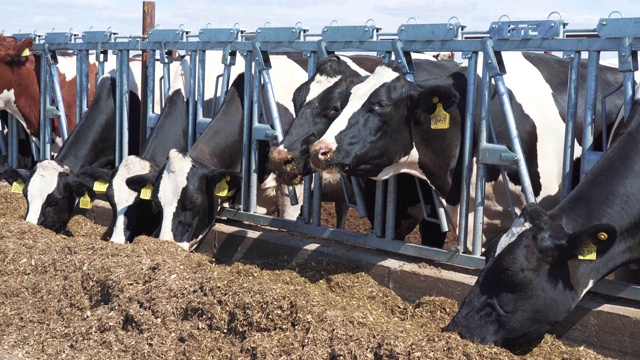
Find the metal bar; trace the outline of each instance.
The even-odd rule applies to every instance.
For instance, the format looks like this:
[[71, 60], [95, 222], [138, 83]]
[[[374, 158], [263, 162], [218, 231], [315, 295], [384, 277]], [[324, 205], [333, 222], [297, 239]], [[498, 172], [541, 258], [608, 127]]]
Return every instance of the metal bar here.
[[[122, 60], [121, 61], [122, 71], [120, 72], [121, 76], [121, 84], [122, 82], [121, 90], [122, 92], [120, 96], [122, 97], [121, 109], [122, 113], [122, 151], [121, 160], [129, 155], [129, 121], [130, 123], [129, 114], [129, 75], [130, 71], [129, 64], [129, 50], [123, 50], [121, 56]], [[116, 166], [120, 164], [120, 162], [116, 162]]]
[[82, 55], [86, 51], [79, 51], [76, 55], [76, 106], [75, 110], [76, 114], [76, 122], [78, 123], [81, 119], [83, 111], [83, 103], [82, 105], [83, 95], [86, 100], [86, 93], [83, 88], [84, 64]]
[[115, 105], [116, 109], [115, 116], [116, 116], [115, 123], [115, 161], [115, 165], [119, 164], [122, 160], [122, 144], [123, 122], [122, 115], [123, 99], [121, 95], [123, 86], [121, 73], [123, 68], [122, 65], [122, 51], [118, 51], [116, 58], [116, 92]]
[[312, 223], [315, 225], [321, 225], [321, 206], [322, 184], [322, 172], [315, 172], [313, 175], [313, 188], [312, 219]]
[[376, 186], [375, 209], [374, 217], [373, 232], [374, 236], [378, 237], [382, 237], [384, 234], [384, 226], [383, 222], [384, 218], [383, 214], [384, 210], [385, 202], [385, 197], [386, 193], [385, 191], [386, 185], [386, 181], [376, 181]]
[[192, 51], [190, 55], [189, 72], [189, 81], [188, 88], [189, 86], [188, 101], [188, 116], [189, 120], [188, 127], [188, 149], [192, 149], [191, 148], [196, 140], [197, 134], [196, 135], [197, 130], [196, 125], [197, 120], [196, 113], [196, 86], [197, 78], [196, 78], [198, 62], [198, 51]]
[[461, 192], [459, 216], [458, 239], [458, 248], [460, 251], [465, 248], [467, 240], [468, 226], [468, 220], [473, 159], [474, 116], [475, 112], [476, 88], [478, 53], [473, 51], [468, 58], [467, 81], [467, 101], [465, 105], [465, 121], [463, 137], [463, 147], [462, 151], [463, 163]]
[[391, 176], [387, 181], [387, 196], [386, 209], [385, 232], [385, 238], [390, 240], [395, 238], [395, 224], [397, 197], [397, 176]]
[[561, 195], [563, 199], [570, 193], [572, 187], [573, 169], [574, 148], [576, 128], [578, 100], [578, 85], [581, 57], [581, 52], [575, 52], [570, 55], [571, 62], [568, 83], [567, 106], [567, 118], [565, 122], [565, 131], [563, 156], [562, 185]]
[[12, 114], [8, 112], [8, 134], [9, 142], [8, 157], [8, 161], [9, 167], [14, 168], [14, 169], [18, 167], [18, 132], [17, 127], [19, 124], [16, 117]]
[[45, 49], [41, 55], [40, 74], [40, 140], [40, 159], [50, 159], [50, 148], [48, 143], [47, 128], [46, 124], [48, 123], [47, 114], [46, 110], [49, 104], [48, 89], [49, 68], [47, 65], [48, 51]]
[[[206, 76], [205, 78], [206, 70], [206, 51], [199, 51], [198, 58], [198, 71], [197, 92], [197, 96], [196, 119], [200, 119], [204, 117], [204, 105], [205, 97], [204, 92], [206, 83]], [[189, 65], [194, 66], [194, 63]]]
[[[487, 165], [482, 163], [478, 162], [477, 166], [476, 177], [475, 202], [472, 250], [472, 255], [480, 255], [482, 244], [482, 234], [484, 222], [485, 184], [486, 186], [486, 169]], [[487, 144], [489, 121], [491, 121], [489, 110], [491, 98], [491, 81], [487, 64], [491, 59], [484, 58], [483, 72], [481, 88], [482, 90], [480, 123], [478, 129], [478, 149]]]
[[307, 224], [311, 223], [311, 201], [313, 175], [308, 175], [304, 177], [303, 186], [303, 199], [302, 212], [302, 216], [303, 222]]
[[624, 72], [623, 77], [623, 81], [625, 105], [624, 107], [625, 111], [625, 115], [624, 120], [628, 119], [631, 109], [635, 95], [635, 85], [634, 87], [635, 80], [633, 72]]
[[143, 116], [146, 120], [146, 139], [150, 134], [151, 130], [155, 125], [155, 121], [156, 117], [154, 113], [156, 110], [154, 106], [155, 102], [155, 83], [156, 61], [156, 51], [151, 49], [148, 53], [147, 85], [147, 93], [144, 100], [146, 103], [146, 114]]
[[59, 111], [58, 122], [62, 140], [65, 142], [68, 136], [68, 131], [66, 115], [66, 111], [62, 95], [57, 67], [57, 62], [53, 61], [50, 64], [52, 84], [52, 88], [54, 92], [54, 96], [57, 107]]
[[351, 183], [355, 199], [356, 199], [356, 207], [359, 213], [360, 217], [368, 217], [364, 196], [360, 184], [357, 177], [353, 176], [351, 178]]
[[527, 202], [532, 203], [536, 201], [534, 196], [526, 162], [526, 159], [524, 155], [516, 126], [512, 108], [508, 93], [508, 91], [498, 67], [496, 57], [493, 51], [492, 42], [488, 37], [482, 40], [484, 47], [484, 53], [489, 70], [489, 76], [494, 80], [508, 130], [513, 151], [516, 155], [518, 159], [518, 170], [521, 182], [521, 187]]
[[250, 175], [251, 170], [250, 166], [251, 162], [251, 139], [252, 117], [252, 96], [253, 92], [252, 87], [252, 83], [253, 77], [251, 76], [253, 72], [252, 62], [253, 56], [250, 51], [245, 57], [245, 76], [243, 116], [244, 116], [243, 139], [243, 151], [242, 172], [243, 176], [242, 183], [242, 196], [241, 207], [243, 211], [249, 211], [249, 197]]
[[583, 137], [582, 141], [583, 157], [581, 164], [581, 168], [580, 179], [584, 178], [595, 161], [589, 161], [590, 157], [589, 155], [593, 152], [593, 146], [595, 123], [597, 100], [597, 80], [600, 52], [589, 52], [588, 57], [586, 80], [585, 111], [585, 116], [583, 128]]
[[[258, 183], [257, 174], [257, 164], [258, 140], [253, 138], [253, 135], [251, 138], [250, 167], [249, 200], [249, 205], [248, 212], [255, 213], [257, 208], [256, 199]], [[259, 123], [261, 99], [261, 93], [260, 70], [254, 68], [253, 79], [253, 86], [251, 118], [251, 130]]]

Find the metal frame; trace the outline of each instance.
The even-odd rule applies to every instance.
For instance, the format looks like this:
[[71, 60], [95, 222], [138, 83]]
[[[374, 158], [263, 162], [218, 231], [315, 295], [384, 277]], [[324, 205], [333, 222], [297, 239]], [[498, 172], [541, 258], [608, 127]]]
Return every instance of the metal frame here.
[[[563, 52], [571, 61], [563, 169], [563, 195], [571, 189], [566, 186], [572, 174], [573, 142], [577, 108], [577, 83], [581, 53], [589, 54], [587, 101], [585, 129], [593, 129], [597, 100], [595, 82], [600, 52], [609, 51], [618, 53], [619, 69], [624, 73], [625, 115], [629, 112], [633, 98], [633, 72], [638, 69], [637, 52], [640, 48], [640, 18], [610, 18], [601, 18], [594, 29], [567, 29], [564, 20], [500, 21], [491, 23], [487, 31], [467, 31], [455, 17], [443, 24], [403, 24], [393, 33], [383, 33], [371, 20], [364, 25], [348, 26], [330, 25], [315, 34], [300, 26], [281, 28], [264, 27], [250, 33], [238, 28], [202, 29], [194, 36], [184, 29], [152, 30], [148, 36], [119, 37], [112, 30], [84, 32], [81, 38], [72, 33], [18, 34], [36, 39], [33, 50], [48, 57], [60, 49], [79, 53], [77, 67], [84, 80], [90, 51], [95, 51], [102, 67], [108, 52], [115, 52], [119, 61], [117, 69], [120, 99], [118, 103], [118, 160], [125, 156], [127, 113], [125, 64], [121, 59], [126, 59], [132, 51], [149, 51], [153, 60], [159, 51], [165, 75], [164, 90], [168, 89], [168, 49], [183, 51], [191, 58], [190, 109], [190, 139], [192, 144], [210, 119], [204, 117], [203, 111], [206, 51], [222, 50], [225, 71], [222, 75], [220, 97], [216, 103], [220, 106], [229, 83], [230, 67], [234, 65], [237, 52], [245, 58], [245, 82], [245, 119], [242, 197], [238, 209], [224, 209], [221, 215], [240, 220], [272, 226], [407, 255], [479, 268], [484, 266], [480, 253], [481, 221], [475, 220], [473, 255], [463, 254], [467, 234], [471, 168], [473, 157], [474, 111], [486, 111], [488, 91], [483, 91], [480, 99], [475, 98], [475, 89], [479, 85], [486, 89], [493, 78], [511, 131], [513, 153], [507, 152], [503, 146], [489, 142], [490, 128], [481, 125], [480, 162], [487, 165], [517, 162], [522, 179], [528, 179], [509, 101], [502, 77], [508, 76], [501, 62], [501, 51], [546, 51]], [[311, 200], [311, 182], [316, 190], [320, 189], [321, 179], [319, 175], [307, 177], [305, 183], [303, 215], [298, 222], [255, 215], [255, 150], [257, 141], [281, 140], [283, 135], [277, 119], [270, 83], [268, 53], [274, 51], [299, 52], [309, 57], [310, 77], [318, 59], [335, 52], [369, 52], [394, 62], [404, 70], [407, 78], [412, 79], [413, 68], [411, 58], [412, 52], [431, 51], [449, 51], [461, 53], [468, 63], [468, 99], [464, 131], [462, 196], [458, 248], [448, 251], [388, 240], [393, 237], [393, 196], [396, 180], [378, 183], [374, 228], [370, 234], [360, 235], [320, 226], [320, 191], [315, 191]], [[51, 110], [48, 94], [56, 88], [56, 80], [48, 81], [49, 71], [55, 73], [55, 62], [51, 60], [50, 66], [42, 66], [41, 123], [41, 158], [49, 155]], [[592, 131], [585, 131], [584, 151], [588, 159], [580, 171], [583, 177], [599, 156], [593, 152]], [[149, 127], [155, 124], [153, 100], [155, 61], [149, 63], [149, 112], [146, 117]], [[475, 79], [481, 52], [484, 59], [481, 68], [484, 74], [481, 85]], [[269, 110], [276, 123], [269, 125], [262, 124], [261, 115]], [[629, 287], [622, 292], [635, 299], [640, 299], [638, 287]], [[76, 111], [80, 113], [86, 109], [86, 99], [80, 97]], [[268, 105], [261, 103], [259, 93], [267, 89]], [[530, 186], [524, 185], [527, 201], [534, 201]], [[83, 80], [78, 84], [79, 96], [83, 96], [87, 84]], [[477, 192], [481, 194], [484, 186], [480, 174]], [[350, 205], [365, 211], [361, 201]], [[476, 205], [476, 215], [483, 205], [480, 200]], [[620, 291], [600, 290], [609, 294]]]

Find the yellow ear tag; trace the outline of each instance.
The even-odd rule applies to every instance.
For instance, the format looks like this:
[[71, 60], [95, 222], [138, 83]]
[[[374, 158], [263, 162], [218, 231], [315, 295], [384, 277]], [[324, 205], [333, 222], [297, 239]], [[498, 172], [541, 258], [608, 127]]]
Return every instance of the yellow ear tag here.
[[596, 260], [596, 257], [597, 249], [595, 245], [591, 243], [588, 243], [583, 247], [579, 250], [580, 252], [578, 255], [578, 259], [583, 260]]
[[21, 56], [26, 57], [24, 56], [29, 56], [30, 54], [30, 50], [27, 48], [25, 48], [22, 53]]
[[25, 185], [20, 178], [17, 181], [13, 182], [11, 189], [11, 192], [14, 193], [22, 193], [23, 190]]
[[436, 109], [431, 116], [431, 129], [448, 129], [450, 125], [450, 115], [444, 110], [442, 105], [439, 101], [439, 97], [435, 96], [431, 99], [436, 105]]
[[140, 199], [147, 200], [151, 200], [153, 188], [153, 185], [150, 183], [148, 183], [145, 187], [141, 189], [140, 195]]
[[216, 186], [214, 194], [217, 196], [222, 197], [227, 196], [229, 189], [227, 182], [229, 179], [230, 181], [230, 176], [228, 175], [220, 181], [220, 182], [216, 184]]
[[79, 203], [79, 207], [82, 209], [92, 209], [92, 203], [90, 198], [87, 192], [85, 192], [85, 193], [80, 199]]
[[105, 194], [110, 183], [99, 180], [94, 182], [93, 189], [97, 194]]

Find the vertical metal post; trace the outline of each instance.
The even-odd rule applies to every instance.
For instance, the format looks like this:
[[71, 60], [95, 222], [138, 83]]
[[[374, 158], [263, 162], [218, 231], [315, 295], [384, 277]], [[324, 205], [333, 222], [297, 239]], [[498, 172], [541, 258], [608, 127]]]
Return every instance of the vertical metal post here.
[[[486, 164], [478, 162], [476, 176], [475, 204], [473, 234], [472, 255], [480, 255], [482, 242], [482, 234], [484, 219], [485, 185], [486, 179]], [[478, 138], [477, 142], [479, 148], [487, 143], [489, 122], [491, 120], [489, 114], [490, 98], [491, 100], [490, 87], [491, 81], [487, 64], [490, 59], [484, 58], [485, 63], [483, 67], [482, 86], [482, 94], [481, 115], [478, 133]]]
[[391, 176], [387, 181], [387, 196], [386, 209], [385, 232], [385, 238], [390, 240], [395, 238], [395, 220], [396, 214], [397, 192], [397, 176]]
[[574, 149], [577, 116], [578, 98], [578, 84], [581, 56], [581, 52], [575, 52], [570, 55], [570, 70], [568, 82], [567, 107], [567, 117], [565, 125], [565, 132], [563, 158], [563, 172], [561, 196], [564, 198], [570, 193], [572, 185]]
[[115, 105], [116, 109], [115, 116], [116, 116], [115, 123], [115, 164], [117, 165], [121, 163], [122, 159], [122, 141], [123, 125], [122, 112], [123, 100], [121, 95], [122, 93], [122, 87], [123, 87], [121, 74], [123, 70], [122, 63], [122, 51], [118, 50], [116, 57], [116, 86]]
[[[250, 165], [249, 202], [249, 207], [248, 211], [251, 213], [255, 213], [257, 208], [257, 197], [256, 199], [258, 185], [257, 172], [257, 166], [258, 140], [253, 138], [251, 134]], [[250, 128], [253, 129], [259, 122], [260, 113], [261, 91], [260, 70], [256, 68], [253, 73], [253, 85], [251, 117], [251, 123]]]
[[585, 111], [585, 116], [583, 128], [583, 137], [582, 141], [583, 157], [581, 163], [581, 170], [580, 179], [584, 178], [591, 168], [595, 160], [590, 161], [593, 148], [595, 121], [597, 101], [597, 87], [598, 81], [597, 77], [599, 64], [600, 52], [596, 51], [589, 51], [588, 58], [586, 80]]
[[21, 126], [18, 122], [16, 117], [12, 114], [8, 112], [8, 134], [9, 142], [8, 157], [8, 161], [9, 167], [14, 168], [14, 169], [18, 167], [18, 131], [17, 126]]
[[146, 95], [144, 101], [143, 101], [146, 105], [144, 110], [145, 112], [146, 125], [145, 134], [145, 138], [149, 136], [152, 126], [152, 119], [155, 119], [156, 115], [155, 114], [156, 109], [154, 108], [155, 100], [155, 82], [156, 60], [155, 62], [156, 54], [156, 50], [149, 50], [148, 53], [149, 61], [147, 67], [146, 92], [142, 92]]
[[386, 181], [376, 181], [375, 209], [374, 218], [373, 230], [374, 236], [378, 237], [382, 237], [384, 234], [384, 230], [383, 226], [384, 216], [385, 197], [386, 193], [385, 194]]
[[[142, 54], [140, 95], [145, 99], [141, 99], [141, 108], [139, 130], [140, 141], [139, 142], [141, 154], [142, 148], [150, 132], [149, 123], [149, 114], [153, 113], [154, 90], [155, 74], [155, 51], [143, 51]], [[146, 37], [151, 29], [155, 28], [155, 1], [142, 1], [142, 35]], [[151, 64], [154, 63], [152, 71]]]
[[80, 122], [87, 105], [88, 81], [88, 51], [83, 50], [79, 50], [76, 55], [76, 110], [75, 108], [76, 116], [76, 123]]
[[191, 51], [190, 55], [189, 72], [189, 80], [188, 113], [188, 117], [189, 121], [188, 126], [188, 149], [192, 149], [191, 148], [196, 140], [196, 124], [197, 120], [196, 113], [196, 78], [198, 62], [198, 51]]
[[470, 193], [473, 158], [474, 117], [475, 111], [476, 88], [478, 53], [473, 51], [468, 58], [467, 82], [467, 98], [465, 112], [465, 117], [462, 154], [463, 158], [463, 177], [461, 187], [461, 194], [459, 216], [458, 239], [458, 247], [460, 250], [464, 249], [467, 241], [469, 207], [470, 199]]
[[50, 143], [49, 141], [50, 131], [47, 136], [47, 128], [46, 124], [48, 123], [47, 112], [47, 108], [49, 104], [49, 97], [46, 95], [49, 93], [48, 80], [49, 67], [47, 65], [47, 59], [49, 56], [46, 43], [45, 48], [41, 55], [40, 72], [40, 147], [40, 159], [50, 159]]
[[121, 61], [122, 71], [120, 72], [122, 85], [121, 88], [122, 93], [118, 96], [122, 97], [121, 109], [122, 113], [122, 153], [120, 162], [116, 162], [116, 166], [119, 165], [122, 160], [129, 155], [129, 128], [130, 124], [129, 113], [129, 85], [128, 83], [130, 70], [129, 65], [129, 50], [122, 50], [121, 55]]
[[[198, 56], [198, 70], [197, 74], [198, 78], [197, 85], [196, 115], [196, 119], [200, 119], [204, 117], [204, 102], [205, 98], [204, 91], [206, 83], [206, 50], [200, 50]], [[189, 65], [194, 66], [194, 63]]]
[[313, 208], [312, 215], [313, 213], [312, 219], [312, 223], [317, 226], [321, 224], [321, 206], [322, 184], [322, 172], [315, 172], [313, 175], [313, 197], [312, 210]]
[[[163, 88], [162, 97], [162, 108], [166, 102], [168, 98], [171, 86], [171, 79], [170, 62], [166, 62], [162, 64], [163, 75], [162, 78], [162, 90]], [[162, 110], [158, 109], [159, 113]]]
[[243, 136], [243, 151], [242, 172], [243, 176], [242, 181], [242, 201], [241, 206], [243, 211], [249, 211], [249, 197], [250, 175], [251, 171], [250, 167], [251, 161], [251, 149], [252, 97], [253, 91], [252, 87], [253, 75], [253, 54], [249, 51], [245, 57], [245, 76], [243, 112], [244, 119]]

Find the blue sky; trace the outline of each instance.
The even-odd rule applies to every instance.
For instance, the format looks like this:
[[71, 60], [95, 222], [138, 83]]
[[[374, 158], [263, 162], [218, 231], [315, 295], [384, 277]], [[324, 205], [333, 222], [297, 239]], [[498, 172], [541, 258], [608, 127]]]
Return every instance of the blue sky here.
[[[372, 19], [385, 32], [395, 32], [399, 26], [413, 17], [420, 23], [445, 23], [455, 15], [470, 30], [486, 31], [492, 21], [496, 21], [503, 15], [507, 15], [513, 20], [532, 20], [545, 19], [553, 11], [559, 12], [572, 29], [594, 28], [600, 18], [607, 17], [614, 11], [619, 11], [626, 17], [640, 17], [640, 9], [637, 5], [637, 0], [589, 1], [565, 0], [561, 1], [539, 0], [520, 1], [428, 0], [387, 0], [383, 1], [361, 0], [258, 0], [181, 0], [157, 0], [155, 4], [156, 10], [156, 23], [163, 28], [176, 28], [183, 24], [194, 33], [210, 24], [214, 27], [222, 28], [233, 27], [237, 22], [241, 28], [252, 31], [268, 23], [275, 27], [292, 26], [301, 21], [312, 33], [318, 33], [325, 26], [335, 20], [341, 25], [361, 25]], [[2, 6], [5, 15], [0, 23], [0, 30], [7, 34], [19, 32], [67, 32], [70, 28], [79, 33], [86, 30], [103, 30], [110, 27], [121, 35], [141, 35], [142, 1], [132, 0], [24, 0], [8, 2]]]

